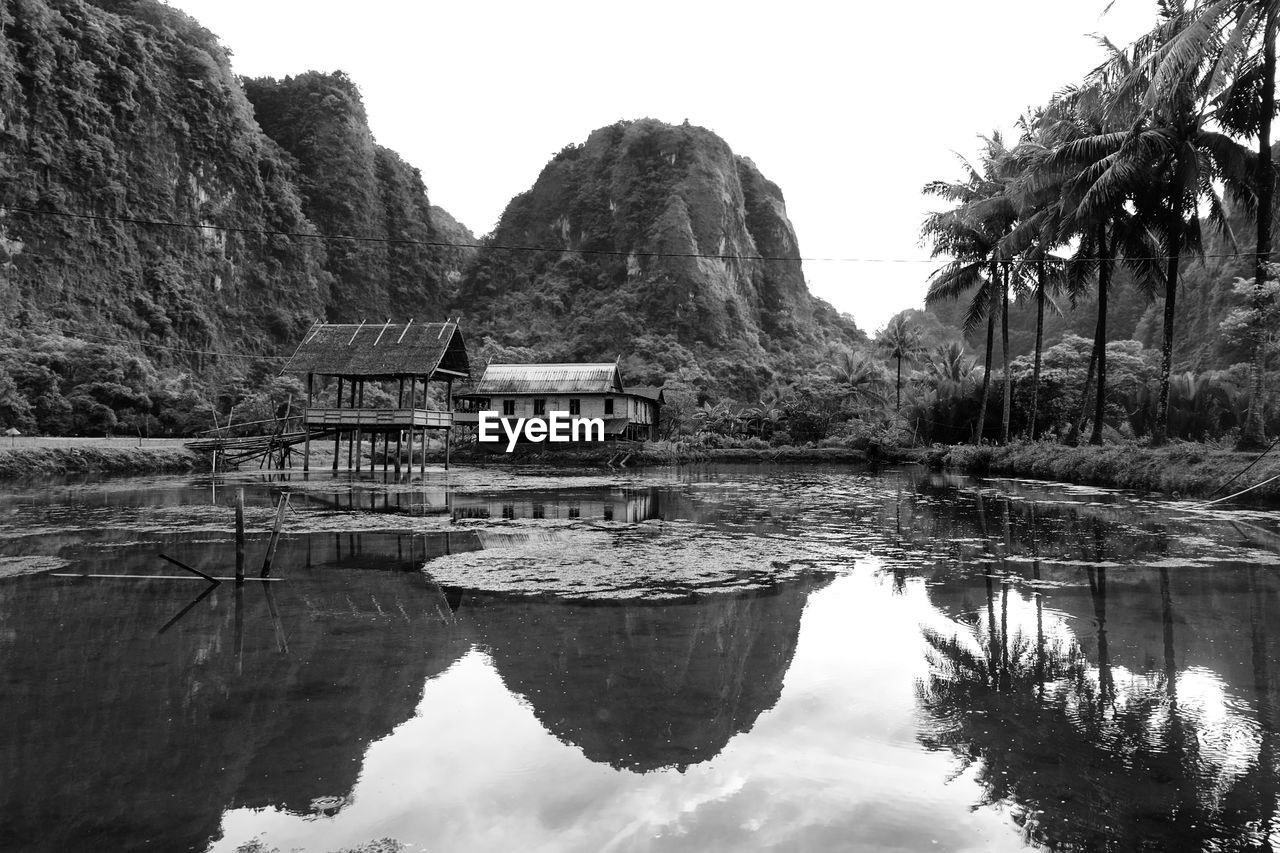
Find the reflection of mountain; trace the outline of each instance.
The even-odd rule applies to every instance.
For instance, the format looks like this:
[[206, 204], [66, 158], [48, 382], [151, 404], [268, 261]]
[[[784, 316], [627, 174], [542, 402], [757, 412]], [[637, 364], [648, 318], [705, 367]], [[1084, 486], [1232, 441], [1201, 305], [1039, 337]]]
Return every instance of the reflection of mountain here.
[[[229, 805], [275, 806], [306, 813], [318, 796], [346, 796], [354, 786], [366, 748], [413, 714], [426, 680], [445, 669], [469, 647], [454, 627], [447, 606], [421, 575], [374, 572], [307, 571], [296, 554], [289, 557], [289, 581], [272, 585], [269, 601], [262, 584], [222, 585], [162, 635], [156, 632], [203, 587], [199, 582], [77, 581], [47, 577], [0, 585], [0, 650], [6, 682], [0, 700], [0, 836], [0, 850], [135, 850], [144, 838], [166, 850], [202, 850], [217, 834], [223, 808]], [[152, 551], [106, 552], [96, 567], [106, 571], [154, 571]], [[226, 565], [231, 554], [221, 545], [208, 547], [194, 562]]]
[[683, 768], [716, 757], [734, 735], [750, 730], [759, 716], [776, 704], [797, 643], [801, 614], [808, 596], [826, 581], [810, 578], [766, 590], [743, 594], [710, 596], [686, 603], [609, 605], [514, 601], [483, 595], [466, 596], [461, 612], [474, 624], [478, 641], [488, 649], [507, 687], [528, 701], [542, 724], [559, 739], [579, 746], [589, 760], [641, 772], [667, 767]]

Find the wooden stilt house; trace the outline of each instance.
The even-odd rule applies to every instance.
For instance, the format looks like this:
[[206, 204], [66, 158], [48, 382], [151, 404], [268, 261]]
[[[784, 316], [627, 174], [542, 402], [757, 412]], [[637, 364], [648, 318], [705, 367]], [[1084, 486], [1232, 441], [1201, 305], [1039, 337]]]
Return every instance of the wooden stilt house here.
[[[344, 438], [347, 444], [347, 466], [360, 470], [364, 439], [372, 441], [370, 469], [378, 439], [383, 441], [383, 470], [391, 459], [399, 473], [403, 441], [407, 436], [410, 467], [413, 462], [415, 441], [424, 449], [428, 430], [445, 432], [445, 464], [448, 468], [451, 430], [453, 423], [453, 382], [469, 376], [469, 364], [464, 340], [456, 322], [399, 324], [388, 321], [384, 323], [335, 324], [318, 322], [310, 329], [283, 371], [306, 376], [307, 404], [304, 417], [307, 434], [303, 470], [309, 470], [311, 439], [334, 438], [333, 470], [338, 470]], [[366, 407], [364, 397], [367, 382], [375, 382], [394, 389], [395, 407]], [[426, 408], [430, 382], [442, 382], [445, 387], [443, 409]]]

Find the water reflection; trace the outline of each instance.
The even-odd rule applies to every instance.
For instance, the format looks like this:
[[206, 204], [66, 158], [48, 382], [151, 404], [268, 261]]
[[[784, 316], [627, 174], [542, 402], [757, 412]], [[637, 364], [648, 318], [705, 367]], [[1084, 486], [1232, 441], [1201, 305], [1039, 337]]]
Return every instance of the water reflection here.
[[280, 848], [320, 849], [387, 834], [448, 849], [710, 849], [1117, 849], [1228, 850], [1274, 847], [1277, 791], [1276, 689], [1277, 523], [1262, 512], [1214, 513], [1117, 494], [1022, 483], [983, 483], [911, 469], [883, 474], [758, 467], [639, 475], [466, 473], [406, 480], [332, 477], [216, 481], [216, 505], [208, 482], [167, 478], [139, 486], [69, 486], [0, 496], [0, 567], [49, 558], [71, 572], [158, 574], [157, 550], [207, 569], [233, 565], [228, 506], [239, 486], [250, 494], [250, 558], [261, 550], [273, 500], [286, 487], [295, 498], [277, 560], [284, 582], [208, 589], [193, 581], [84, 581], [38, 574], [0, 579], [0, 713], [22, 724], [0, 729], [0, 850], [230, 849], [262, 832]]
[[1100, 566], [1084, 569], [1088, 585], [1021, 593], [991, 574], [949, 579], [931, 589], [931, 599], [951, 615], [960, 629], [953, 632], [925, 631], [931, 672], [919, 684], [919, 700], [928, 720], [920, 739], [929, 748], [951, 750], [965, 766], [974, 765], [983, 791], [981, 804], [1010, 806], [1028, 842], [1054, 850], [1144, 849], [1177, 850], [1264, 849], [1273, 836], [1277, 794], [1274, 705], [1275, 651], [1267, 617], [1277, 603], [1277, 579], [1252, 567], [1206, 570], [1137, 569], [1118, 576]]
[[[589, 760], [638, 771], [706, 762], [777, 701], [799, 630], [800, 613], [817, 580], [679, 606], [535, 604], [526, 600], [441, 589], [413, 567], [450, 548], [481, 546], [474, 530], [434, 535], [315, 534], [283, 543], [279, 563], [290, 567], [287, 582], [214, 587], [171, 581], [131, 583], [41, 577], [0, 586], [4, 689], [0, 694], [0, 715], [29, 724], [0, 728], [0, 850], [135, 849], [202, 850], [215, 838], [225, 809], [262, 808], [304, 815], [338, 815], [347, 805], [368, 748], [414, 716], [425, 685], [476, 647], [486, 650], [509, 689], [528, 701], [549, 733], [578, 747]], [[136, 551], [114, 553], [105, 570], [141, 572], [152, 556]], [[210, 543], [203, 556], [213, 563], [226, 559], [224, 543]]]

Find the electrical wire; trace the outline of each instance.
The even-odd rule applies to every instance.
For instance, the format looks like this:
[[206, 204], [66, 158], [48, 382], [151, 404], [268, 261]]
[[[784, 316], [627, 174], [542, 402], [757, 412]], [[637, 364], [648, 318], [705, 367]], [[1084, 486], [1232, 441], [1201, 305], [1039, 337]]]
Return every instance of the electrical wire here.
[[[893, 264], [935, 264], [943, 262], [940, 258], [894, 258], [745, 255], [691, 252], [634, 251], [574, 248], [561, 246], [515, 245], [486, 242], [462, 243], [421, 239], [348, 235], [330, 235], [314, 232], [301, 232], [219, 225], [36, 209], [17, 206], [0, 206], [0, 213], [17, 213], [26, 215], [179, 229], [209, 231], [325, 241], [424, 246], [438, 248], [535, 253], [540, 252], [566, 253], [587, 256], [699, 259], [734, 261], [836, 263]], [[1123, 260], [1134, 261], [1168, 261], [1171, 256], [1153, 255], [1144, 257], [1104, 258], [1090, 257], [1068, 258], [1047, 257], [1029, 263], [1065, 264]], [[1258, 258], [1257, 252], [1219, 252], [1193, 255], [1203, 259]]]

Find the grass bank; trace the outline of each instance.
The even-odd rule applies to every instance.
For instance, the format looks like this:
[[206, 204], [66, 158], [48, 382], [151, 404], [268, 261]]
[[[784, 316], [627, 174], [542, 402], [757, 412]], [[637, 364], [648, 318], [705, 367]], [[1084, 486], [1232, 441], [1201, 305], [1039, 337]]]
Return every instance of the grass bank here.
[[208, 461], [189, 451], [178, 442], [166, 442], [139, 446], [136, 441], [121, 440], [115, 445], [109, 439], [41, 444], [33, 442], [0, 448], [0, 480], [30, 479], [43, 476], [88, 473], [121, 474], [182, 473], [208, 467]]
[[[977, 475], [994, 474], [1163, 493], [1175, 497], [1206, 497], [1222, 487], [1219, 497], [1256, 485], [1280, 473], [1280, 449], [1273, 451], [1228, 486], [1227, 481], [1247, 467], [1259, 454], [1239, 453], [1195, 443], [1176, 443], [1154, 449], [1135, 444], [1071, 447], [1049, 442], [1023, 442], [1001, 447], [960, 445], [930, 450], [924, 460], [931, 465]], [[1250, 501], [1280, 499], [1280, 479], [1243, 496]]]
[[[536, 451], [522, 450], [512, 454], [477, 450], [470, 448], [453, 453], [452, 460], [460, 464], [492, 464], [586, 466], [622, 465], [625, 458], [625, 467], [642, 467], [710, 463], [748, 464], [765, 463], [800, 463], [855, 464], [869, 461], [868, 454], [860, 450], [841, 447], [811, 448], [786, 446], [773, 448], [714, 448], [692, 447], [678, 443], [658, 442], [632, 452], [606, 447], [564, 448]], [[429, 462], [435, 463], [443, 461], [443, 453], [432, 451], [426, 456]]]

